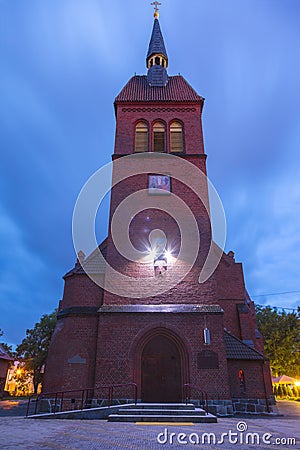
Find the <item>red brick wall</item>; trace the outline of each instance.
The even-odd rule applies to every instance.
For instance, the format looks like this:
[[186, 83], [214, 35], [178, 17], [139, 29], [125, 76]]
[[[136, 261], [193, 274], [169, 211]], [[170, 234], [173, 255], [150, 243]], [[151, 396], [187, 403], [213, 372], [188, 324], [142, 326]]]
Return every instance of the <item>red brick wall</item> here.
[[[228, 360], [228, 368], [230, 388], [232, 397], [239, 398], [265, 398], [264, 380], [263, 376], [262, 367], [262, 363], [258, 361], [244, 361]], [[238, 378], [238, 374], [239, 370], [243, 370], [245, 375], [245, 382], [246, 388], [245, 393], [241, 392], [239, 379]]]
[[224, 300], [228, 299], [229, 300], [236, 299], [244, 302], [245, 296], [245, 285], [244, 281], [242, 265], [241, 263], [237, 263], [232, 259], [230, 259], [227, 255], [223, 255], [223, 257], [218, 267], [216, 272], [217, 288], [217, 292], [218, 298]]
[[0, 378], [6, 378], [7, 374], [8, 367], [9, 365], [9, 361], [2, 359], [0, 359]]
[[273, 395], [273, 389], [271, 375], [270, 363], [269, 361], [265, 361], [264, 366], [264, 370], [265, 384], [268, 397]]
[[[161, 329], [180, 342], [185, 381], [195, 385], [214, 399], [230, 399], [230, 390], [233, 396], [240, 397], [236, 381], [238, 369], [244, 369], [246, 378], [247, 390], [250, 397], [263, 397], [263, 376], [257, 362], [247, 361], [230, 361], [228, 371], [223, 336], [224, 326], [233, 334], [243, 339], [255, 339], [255, 316], [251, 308], [249, 314], [240, 314], [236, 306], [245, 302], [245, 289], [242, 266], [225, 254], [216, 272], [205, 284], [198, 284], [199, 274], [207, 255], [211, 240], [211, 229], [208, 215], [203, 204], [188, 186], [172, 178], [172, 191], [190, 207], [197, 222], [201, 238], [199, 255], [191, 272], [173, 288], [163, 294], [141, 299], [118, 296], [103, 290], [84, 275], [74, 275], [66, 278], [63, 299], [60, 304], [60, 311], [74, 307], [99, 307], [103, 304], [141, 303], [168, 304], [173, 303], [220, 304], [224, 310], [224, 323], [222, 315], [207, 315], [207, 325], [211, 333], [211, 344], [208, 348], [219, 355], [219, 369], [197, 369], [197, 353], [207, 348], [203, 342], [204, 317], [200, 314], [142, 314], [134, 313], [89, 315], [71, 314], [59, 320], [52, 340], [47, 362], [44, 386], [45, 391], [81, 388], [106, 384], [136, 381], [140, 385], [140, 360], [141, 342], [151, 330]], [[206, 174], [206, 158], [204, 151], [201, 117], [201, 105], [193, 103], [156, 102], [143, 104], [139, 103], [119, 104], [117, 108], [117, 117], [114, 160], [134, 151], [135, 124], [140, 120], [148, 121], [150, 129], [155, 120], [163, 120], [168, 131], [171, 121], [178, 120], [184, 124], [185, 155], [178, 157], [187, 160]], [[139, 213], [131, 223], [129, 231], [133, 244], [140, 249], [144, 245], [151, 230], [157, 228], [162, 229], [171, 243], [176, 257], [181, 234], [177, 225], [171, 216], [162, 211], [149, 208]], [[118, 253], [109, 230], [107, 253], [107, 262], [118, 271], [129, 276], [146, 278], [151, 286], [155, 279], [153, 265], [138, 264], [129, 261]], [[127, 196], [148, 186], [147, 174], [140, 174], [123, 181], [112, 189], [110, 219], [118, 206]], [[71, 364], [67, 360], [77, 355], [86, 360], [84, 364]], [[203, 202], [208, 205], [207, 183], [202, 185]], [[168, 205], [168, 197], [160, 197], [162, 210]], [[183, 176], [189, 181], [189, 170], [183, 167]], [[185, 219], [179, 208], [176, 212], [181, 221]], [[266, 368], [265, 377], [270, 386], [269, 374]], [[113, 181], [119, 175], [114, 168]], [[149, 137], [150, 151], [152, 138], [150, 130]], [[168, 270], [171, 274], [172, 264], [170, 260]], [[169, 148], [169, 136], [167, 132], [167, 148]], [[167, 172], [172, 176], [172, 166]], [[141, 203], [141, 210], [146, 206]]]
[[[196, 220], [200, 235], [200, 250], [193, 269], [182, 282], [165, 294], [158, 296], [144, 299], [142, 303], [162, 303], [166, 302], [173, 303], [185, 302], [190, 303], [195, 302], [210, 303], [215, 302], [215, 290], [213, 277], [202, 286], [198, 281], [200, 272], [208, 253], [211, 241], [211, 232], [209, 216], [202, 202], [188, 186], [172, 178], [172, 169], [170, 165], [169, 170], [172, 181], [172, 192], [180, 198], [191, 210], [193, 216]], [[175, 258], [180, 246], [180, 232], [175, 220], [168, 214], [161, 210], [167, 209], [170, 201], [166, 195], [155, 199], [155, 205], [159, 205], [162, 209], [145, 209], [150, 196], [145, 194], [144, 203], [142, 199], [140, 209], [144, 211], [134, 216], [131, 223], [131, 217], [124, 218], [124, 223], [130, 223], [130, 237], [134, 246], [140, 250], [145, 250], [149, 243], [148, 238], [150, 231], [157, 228], [164, 231], [168, 241], [171, 245]], [[107, 254], [107, 260], [110, 265], [119, 272], [129, 276], [140, 278], [149, 278], [149, 285], [153, 284], [154, 271], [153, 264], [139, 264], [131, 262], [121, 256], [114, 245], [110, 231], [109, 232]], [[128, 196], [134, 192], [146, 189], [148, 185], [147, 174], [142, 174], [124, 180], [112, 189], [110, 219], [120, 203]], [[139, 303], [139, 299], [120, 297], [105, 291], [104, 296], [104, 303]], [[188, 156], [184, 158], [204, 172], [206, 173], [205, 156]], [[181, 224], [186, 221], [185, 211], [179, 207], [173, 211], [177, 221]], [[203, 202], [208, 204], [207, 185], [205, 181], [202, 187]], [[189, 180], [188, 168], [183, 168], [183, 175]], [[117, 179], [118, 175], [115, 167], [113, 179]], [[172, 271], [172, 262], [168, 263], [168, 270]], [[107, 272], [107, 280], [109, 280], [109, 272]], [[184, 269], [184, 260], [181, 265]]]
[[[204, 346], [203, 339], [204, 316], [199, 314], [169, 314], [151, 313], [143, 314], [139, 313], [117, 314], [101, 314], [99, 323], [98, 352], [96, 371], [96, 387], [105, 384], [134, 382], [138, 383], [140, 393], [140, 376], [139, 343], [146, 334], [150, 335], [150, 330], [168, 330], [176, 336], [186, 350], [187, 366], [184, 370], [184, 382], [189, 382], [200, 390], [207, 392], [210, 398], [230, 399], [223, 334], [222, 315], [207, 315], [207, 325], [211, 333], [211, 346]], [[197, 369], [197, 353], [207, 348], [219, 354], [219, 369]]]
[[74, 275], [66, 277], [65, 282], [63, 298], [60, 303], [59, 310], [62, 310], [74, 306], [96, 306], [100, 307], [102, 303], [103, 290], [86, 275], [85, 274], [79, 275]]
[[[117, 110], [117, 119], [115, 141], [115, 154], [129, 154], [133, 152], [134, 148], [134, 136], [136, 123], [141, 120], [148, 122], [150, 131], [152, 125], [155, 121], [159, 120], [165, 123], [168, 129], [171, 122], [177, 120], [183, 123], [184, 127], [185, 151], [189, 154], [199, 154], [204, 153], [203, 137], [201, 119], [201, 105], [193, 103], [172, 102], [148, 103], [126, 103], [118, 105]], [[169, 146], [169, 135], [167, 132], [167, 149]], [[149, 143], [151, 148], [151, 130], [149, 136]]]
[[249, 300], [246, 294], [242, 264], [236, 262], [230, 256], [224, 255], [215, 273], [217, 293], [217, 302], [224, 310], [224, 325], [227, 330], [242, 340], [252, 340], [256, 349], [263, 353], [263, 338], [257, 338], [255, 331], [257, 327], [254, 303]]
[[[93, 387], [94, 383], [94, 370], [96, 351], [97, 333], [98, 319], [97, 315], [93, 316], [85, 316], [75, 315], [59, 319], [52, 338], [46, 365], [45, 375], [43, 387], [43, 392], [49, 392]], [[70, 363], [67, 361], [77, 355], [86, 360], [84, 364], [74, 363]]]

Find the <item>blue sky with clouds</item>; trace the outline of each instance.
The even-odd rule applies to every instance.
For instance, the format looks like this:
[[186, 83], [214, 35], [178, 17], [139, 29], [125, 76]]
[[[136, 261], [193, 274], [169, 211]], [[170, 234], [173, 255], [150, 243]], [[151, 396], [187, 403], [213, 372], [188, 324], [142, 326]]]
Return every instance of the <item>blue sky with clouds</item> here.
[[[62, 295], [63, 285], [62, 275], [72, 267], [75, 260], [71, 232], [72, 211], [80, 189], [93, 172], [112, 159], [115, 123], [113, 105], [114, 98], [132, 75], [145, 73], [145, 58], [153, 23], [151, 1], [91, 0], [0, 0], [0, 252], [0, 327], [5, 331], [4, 340], [16, 345], [40, 317], [54, 309]], [[225, 208], [228, 228], [226, 250], [234, 250], [238, 261], [243, 262], [247, 286], [251, 295], [300, 290], [299, 266], [300, 260], [300, 37], [300, 2], [295, 0], [192, 0], [184, 2], [177, 0], [164, 0], [160, 20], [169, 56], [169, 75], [181, 73], [206, 100], [203, 119], [209, 177], [219, 192]], [[295, 308], [299, 303], [300, 293], [254, 298], [259, 303]], [[103, 207], [103, 224], [98, 231], [105, 238], [107, 214]]]

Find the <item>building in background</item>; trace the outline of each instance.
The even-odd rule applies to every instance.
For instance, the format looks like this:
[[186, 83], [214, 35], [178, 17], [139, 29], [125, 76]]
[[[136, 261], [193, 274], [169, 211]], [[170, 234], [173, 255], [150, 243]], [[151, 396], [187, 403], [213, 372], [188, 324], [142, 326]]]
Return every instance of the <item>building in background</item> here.
[[[14, 396], [28, 396], [34, 394], [34, 390], [33, 377], [32, 373], [28, 371], [24, 368], [24, 363], [21, 363], [18, 361], [11, 360], [15, 362], [13, 364], [11, 363], [8, 370], [7, 375], [5, 386], [5, 390], [9, 395]], [[38, 389], [38, 393], [40, 393], [42, 387], [40, 383]]]
[[4, 393], [7, 376], [8, 370], [10, 366], [13, 362], [13, 358], [8, 354], [1, 344], [0, 345], [0, 398], [2, 398]]

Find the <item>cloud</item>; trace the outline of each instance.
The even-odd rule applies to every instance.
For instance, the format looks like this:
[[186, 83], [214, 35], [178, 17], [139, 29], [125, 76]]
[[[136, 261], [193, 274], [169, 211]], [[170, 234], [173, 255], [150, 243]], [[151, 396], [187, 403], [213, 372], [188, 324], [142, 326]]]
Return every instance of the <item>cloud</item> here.
[[[250, 186], [239, 196], [235, 197], [235, 214], [232, 214], [233, 210], [229, 211], [229, 240], [232, 248], [237, 250], [237, 259], [243, 262], [248, 289], [252, 295], [300, 290], [299, 276], [300, 246], [300, 201], [299, 174], [283, 171], [281, 177], [277, 177], [272, 186], [267, 189], [263, 183], [259, 186]], [[299, 303], [299, 294], [253, 298], [259, 302], [275, 305], [296, 308]]]
[[[47, 266], [40, 256], [34, 252], [24, 244], [24, 234], [20, 228], [1, 206], [0, 211], [1, 220], [0, 223], [0, 264], [1, 268], [0, 279], [0, 312], [1, 322], [0, 327], [4, 332], [4, 339], [12, 343], [19, 342], [25, 333], [24, 322], [24, 317], [26, 317], [28, 326], [39, 318], [39, 314], [50, 306], [48, 290], [50, 284], [45, 281], [47, 270]], [[43, 278], [43, 284], [38, 282]]]
[[[98, 0], [59, 0], [45, 1], [18, 2], [18, 9], [12, 2], [4, 1], [0, 4], [0, 38], [2, 42], [0, 64], [0, 147], [1, 151], [0, 184], [2, 221], [0, 227], [2, 289], [1, 294], [1, 312], [9, 326], [7, 333], [11, 342], [18, 343], [26, 328], [32, 326], [39, 316], [55, 307], [62, 291], [61, 275], [73, 265], [75, 257], [71, 237], [72, 211], [80, 189], [94, 171], [109, 161], [113, 151], [114, 123], [113, 99], [133, 73], [145, 73], [145, 56], [152, 27], [151, 8], [136, 0], [129, 4], [119, 0], [108, 3]], [[244, 263], [246, 280], [250, 293], [278, 292], [298, 289], [299, 245], [299, 165], [300, 122], [298, 105], [300, 100], [299, 25], [300, 8], [297, 2], [262, 2], [258, 0], [201, 2], [194, 0], [183, 10], [179, 1], [166, 1], [161, 8], [161, 22], [170, 61], [170, 74], [181, 72], [199, 93], [207, 98], [203, 114], [205, 143], [208, 156], [208, 174], [223, 200], [228, 226], [227, 248], [236, 251], [236, 258]], [[270, 300], [295, 305], [297, 297], [284, 296]], [[100, 219], [98, 233], [105, 237], [107, 212]]]

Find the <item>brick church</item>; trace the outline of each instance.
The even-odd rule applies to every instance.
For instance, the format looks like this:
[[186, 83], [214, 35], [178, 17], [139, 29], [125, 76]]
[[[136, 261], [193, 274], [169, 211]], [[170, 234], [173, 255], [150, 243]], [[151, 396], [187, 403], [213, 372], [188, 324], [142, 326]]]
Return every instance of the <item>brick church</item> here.
[[[146, 62], [147, 74], [131, 78], [115, 99], [116, 129], [113, 162], [113, 185], [110, 195], [110, 213], [108, 237], [87, 257], [80, 251], [74, 268], [64, 276], [65, 285], [63, 297], [59, 304], [58, 319], [51, 343], [44, 376], [44, 393], [74, 389], [93, 388], [95, 398], [101, 396], [102, 386], [122, 384], [118, 391], [118, 398], [130, 402], [133, 395], [128, 383], [136, 383], [139, 402], [179, 403], [185, 399], [185, 386], [189, 385], [192, 400], [196, 401], [202, 391], [206, 393], [213, 412], [228, 414], [236, 411], [255, 412], [271, 411], [273, 399], [269, 365], [263, 353], [263, 339], [257, 328], [254, 305], [245, 288], [242, 264], [235, 261], [233, 252], [225, 253], [216, 245], [212, 245], [212, 229], [210, 220], [206, 165], [202, 128], [202, 113], [204, 101], [181, 75], [172, 76], [168, 75], [168, 57], [156, 10]], [[199, 276], [210, 251], [221, 252], [217, 267], [207, 279], [199, 281]], [[128, 234], [132, 246], [140, 256], [149, 253], [147, 258], [131, 258], [123, 254], [116, 242], [123, 235]], [[201, 175], [195, 183], [201, 191], [200, 197], [189, 183], [194, 169]], [[199, 237], [200, 245], [188, 270], [189, 256], [196, 250], [195, 237]], [[113, 234], [115, 214], [119, 214], [119, 232]], [[123, 178], [119, 173], [126, 171], [130, 165], [130, 176]], [[187, 234], [186, 227], [195, 228]]]

